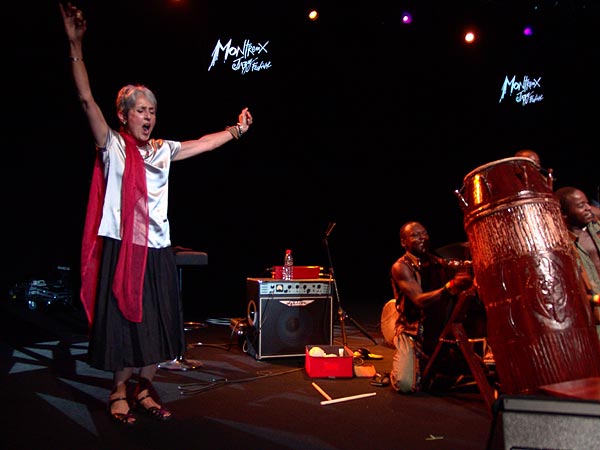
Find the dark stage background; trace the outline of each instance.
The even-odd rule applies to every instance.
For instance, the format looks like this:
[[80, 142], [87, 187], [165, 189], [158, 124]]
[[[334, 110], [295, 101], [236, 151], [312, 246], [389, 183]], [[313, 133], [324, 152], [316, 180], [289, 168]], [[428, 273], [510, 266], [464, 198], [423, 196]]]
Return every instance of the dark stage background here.
[[[327, 0], [317, 1], [322, 16], [315, 23], [305, 19], [310, 1], [258, 1], [80, 0], [88, 23], [84, 54], [94, 93], [111, 125], [117, 126], [113, 103], [118, 89], [128, 83], [144, 83], [156, 92], [159, 104], [155, 137], [186, 140], [235, 124], [240, 109], [249, 106], [256, 122], [244, 138], [208, 154], [173, 164], [171, 176], [170, 211], [173, 244], [209, 252], [209, 266], [201, 274], [205, 314], [244, 314], [246, 278], [267, 276], [267, 267], [282, 264], [285, 248], [293, 248], [296, 264], [330, 267], [323, 239], [329, 221], [337, 224], [328, 241], [342, 302], [370, 302], [379, 307], [392, 295], [388, 279], [388, 269], [400, 253], [398, 227], [407, 220], [420, 220], [430, 231], [433, 247], [465, 240], [459, 204], [453, 192], [461, 187], [465, 175], [485, 163], [512, 156], [518, 148], [533, 148], [541, 155], [544, 166], [554, 168], [557, 186], [572, 184], [584, 189], [590, 198], [598, 198], [597, 114], [600, 7], [593, 1], [509, 1], [409, 2], [376, 0], [368, 3]], [[26, 280], [51, 277], [57, 266], [71, 267], [73, 288], [78, 290], [79, 248], [93, 158], [93, 142], [75, 95], [69, 71], [68, 49], [56, 1], [8, 5], [3, 26], [4, 118], [5, 189], [5, 267], [3, 271], [3, 292]], [[240, 47], [247, 41], [263, 49], [253, 55], [262, 65], [243, 74], [221, 55], [210, 70], [211, 54], [218, 41], [225, 43]], [[513, 91], [500, 99], [504, 81], [511, 78], [537, 80], [536, 101], [524, 105]], [[462, 43], [464, 26], [474, 24], [482, 35], [472, 47]], [[409, 27], [400, 24], [400, 11], [411, 7], [415, 20]], [[535, 26], [534, 36], [524, 37], [519, 30], [528, 22]]]

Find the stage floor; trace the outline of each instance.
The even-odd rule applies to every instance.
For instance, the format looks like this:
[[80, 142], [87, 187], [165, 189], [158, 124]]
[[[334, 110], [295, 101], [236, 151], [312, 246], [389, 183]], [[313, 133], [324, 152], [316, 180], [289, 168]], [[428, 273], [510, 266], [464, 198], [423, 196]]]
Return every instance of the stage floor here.
[[[244, 352], [243, 339], [234, 333], [229, 325], [230, 318], [206, 318], [207, 327], [187, 332], [189, 347], [184, 358], [201, 361], [201, 366], [195, 370], [175, 371], [160, 369], [154, 383], [164, 403], [174, 414], [174, 420], [160, 424], [140, 415], [135, 427], [123, 429], [112, 423], [106, 413], [106, 403], [111, 385], [111, 374], [93, 369], [86, 364], [87, 330], [82, 312], [75, 309], [29, 310], [25, 304], [10, 300], [1, 304], [2, 402], [5, 410], [0, 437], [0, 447], [7, 450], [30, 449], [159, 449], [178, 450], [184, 448], [238, 449], [389, 449], [481, 450], [486, 448], [492, 417], [474, 383], [443, 394], [398, 395], [388, 386], [373, 386], [367, 377], [310, 379], [304, 368], [304, 357], [277, 357], [258, 360]], [[362, 361], [380, 373], [389, 372], [393, 350], [384, 344], [378, 327], [382, 305], [347, 305], [346, 311], [367, 333], [361, 331], [349, 321], [344, 322], [349, 349], [366, 348], [384, 359]], [[333, 399], [359, 396], [351, 400], [323, 405], [324, 396], [313, 386], [313, 381]], [[340, 322], [334, 313], [333, 344], [343, 344]]]

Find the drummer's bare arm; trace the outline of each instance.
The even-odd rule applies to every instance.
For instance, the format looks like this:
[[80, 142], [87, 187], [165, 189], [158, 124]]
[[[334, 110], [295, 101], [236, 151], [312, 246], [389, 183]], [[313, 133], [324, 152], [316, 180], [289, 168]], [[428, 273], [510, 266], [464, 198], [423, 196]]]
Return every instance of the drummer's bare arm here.
[[441, 299], [445, 289], [444, 287], [427, 292], [423, 292], [420, 285], [415, 279], [412, 271], [408, 267], [407, 265], [399, 261], [397, 261], [392, 267], [392, 274], [398, 287], [407, 298], [411, 300], [414, 304], [420, 308], [424, 308], [432, 303]]

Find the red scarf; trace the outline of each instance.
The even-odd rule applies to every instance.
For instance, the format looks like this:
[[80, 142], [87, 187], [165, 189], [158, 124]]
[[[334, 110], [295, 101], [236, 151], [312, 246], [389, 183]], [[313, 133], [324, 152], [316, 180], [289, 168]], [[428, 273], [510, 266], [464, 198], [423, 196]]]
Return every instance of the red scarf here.
[[[147, 244], [149, 221], [146, 177], [143, 159], [137, 147], [147, 143], [139, 142], [129, 134], [119, 132], [125, 141], [125, 167], [122, 181], [121, 204], [121, 245], [112, 288], [120, 310], [125, 318], [133, 322], [142, 322], [142, 299], [144, 276], [147, 257]], [[81, 274], [81, 298], [89, 323], [92, 324], [93, 320], [102, 250], [102, 238], [97, 234], [102, 214], [105, 192], [105, 183], [100, 152], [97, 151], [93, 172], [83, 235]]]

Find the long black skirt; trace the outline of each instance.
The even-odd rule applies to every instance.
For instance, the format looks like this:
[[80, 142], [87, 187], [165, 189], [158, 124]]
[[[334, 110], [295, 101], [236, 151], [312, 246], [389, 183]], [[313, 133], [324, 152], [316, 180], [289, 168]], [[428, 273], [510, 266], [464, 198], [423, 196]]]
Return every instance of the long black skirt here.
[[90, 332], [88, 363], [95, 368], [114, 372], [129, 367], [142, 367], [174, 359], [184, 353], [185, 345], [182, 305], [179, 289], [177, 268], [173, 251], [170, 247], [161, 249], [149, 248], [143, 288], [142, 313], [142, 321], [138, 323], [127, 320], [118, 308], [116, 299], [112, 291], [113, 280], [118, 258], [121, 241], [105, 237], [103, 244], [103, 249], [94, 319]]

